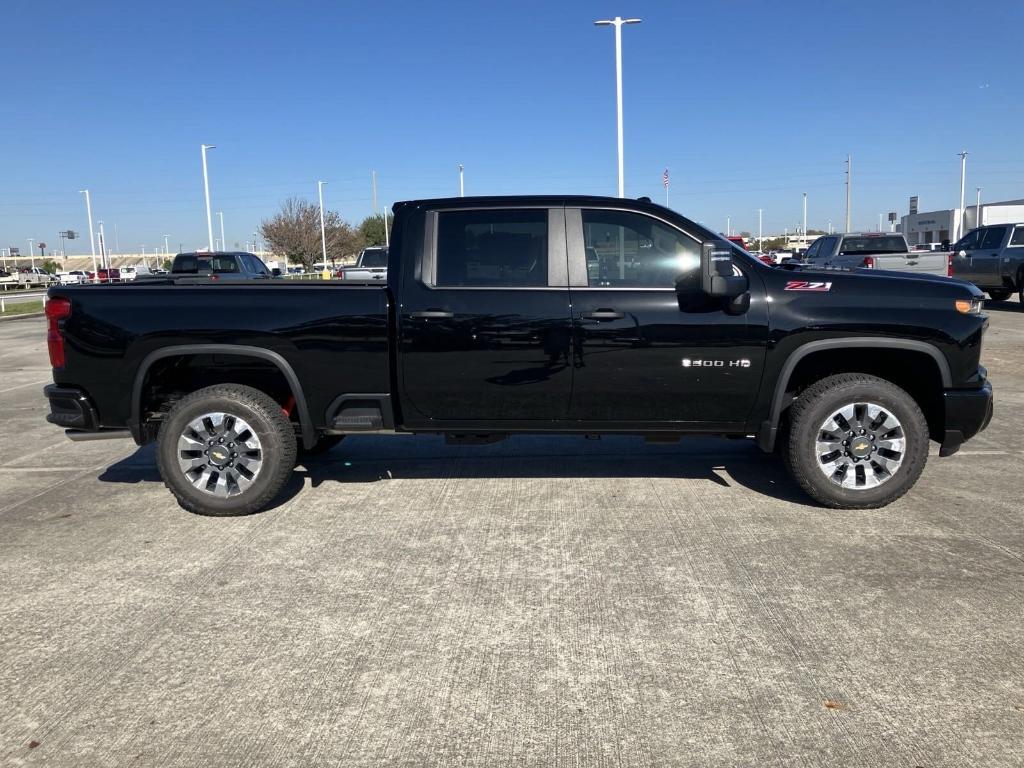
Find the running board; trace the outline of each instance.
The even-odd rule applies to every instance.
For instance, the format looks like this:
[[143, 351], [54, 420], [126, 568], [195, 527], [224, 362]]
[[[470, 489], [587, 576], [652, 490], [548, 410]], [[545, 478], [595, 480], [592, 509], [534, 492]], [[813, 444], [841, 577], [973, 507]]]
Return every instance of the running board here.
[[111, 439], [131, 438], [132, 436], [129, 430], [125, 429], [104, 429], [97, 431], [91, 431], [71, 429], [66, 429], [65, 433], [68, 438], [75, 442]]

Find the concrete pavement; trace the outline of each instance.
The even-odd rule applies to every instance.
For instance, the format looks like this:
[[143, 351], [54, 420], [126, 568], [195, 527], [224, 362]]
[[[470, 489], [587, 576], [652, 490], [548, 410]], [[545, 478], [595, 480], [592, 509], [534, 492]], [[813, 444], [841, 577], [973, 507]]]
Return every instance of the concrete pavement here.
[[26, 319], [0, 328], [0, 765], [101, 766], [535, 765], [540, 766], [1018, 766], [1024, 763], [1024, 509], [1020, 494], [1024, 453], [1024, 310], [1012, 302], [994, 305], [983, 357], [998, 393], [994, 423], [954, 458], [932, 459], [911, 495], [883, 510], [843, 513], [813, 507], [774, 459], [745, 442], [697, 439], [675, 445], [646, 445], [640, 439], [520, 438], [485, 447], [448, 447], [435, 437], [355, 437], [296, 473], [282, 503], [261, 515], [232, 519], [199, 518], [180, 510], [158, 480], [151, 451], [118, 440], [74, 445], [44, 421], [43, 383], [49, 380], [43, 321]]

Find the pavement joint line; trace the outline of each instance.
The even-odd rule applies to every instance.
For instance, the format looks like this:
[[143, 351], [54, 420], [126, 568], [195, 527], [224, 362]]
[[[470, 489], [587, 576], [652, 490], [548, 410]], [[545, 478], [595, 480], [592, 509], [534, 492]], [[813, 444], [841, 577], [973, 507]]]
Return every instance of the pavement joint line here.
[[31, 386], [37, 386], [44, 385], [51, 382], [50, 378], [34, 382], [31, 382], [1, 390], [0, 389], [0, 394], [2, 394], [20, 389]]
[[89, 471], [94, 467], [71, 466], [33, 467], [16, 467], [4, 466], [0, 468], [0, 474], [33, 473], [65, 472], [70, 471]]
[[49, 486], [31, 495], [9, 505], [0, 507], [0, 514], [8, 512], [17, 508], [67, 484], [78, 480], [91, 472], [99, 471], [103, 469], [107, 466], [108, 462], [103, 462], [102, 464], [91, 466]]

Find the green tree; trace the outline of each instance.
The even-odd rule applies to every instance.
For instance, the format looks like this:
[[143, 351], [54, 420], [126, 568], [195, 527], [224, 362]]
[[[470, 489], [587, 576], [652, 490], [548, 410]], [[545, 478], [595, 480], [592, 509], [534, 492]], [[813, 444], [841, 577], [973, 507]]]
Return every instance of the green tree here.
[[[284, 255], [290, 262], [299, 263], [310, 270], [322, 257], [322, 250], [319, 208], [303, 199], [289, 198], [282, 203], [280, 211], [269, 219], [263, 221], [260, 226], [260, 232], [274, 255]], [[350, 256], [360, 248], [364, 242], [362, 234], [344, 221], [337, 211], [324, 211], [324, 235], [327, 257], [332, 263]]]
[[386, 241], [385, 234], [385, 217], [386, 215], [389, 232], [390, 234], [390, 227], [393, 223], [393, 217], [390, 213], [386, 212], [383, 214], [377, 214], [366, 217], [359, 225], [359, 230], [364, 240], [366, 246], [384, 245]]
[[51, 273], [56, 273], [59, 269], [57, 263], [50, 259], [45, 259], [41, 264], [41, 268], [45, 271]]

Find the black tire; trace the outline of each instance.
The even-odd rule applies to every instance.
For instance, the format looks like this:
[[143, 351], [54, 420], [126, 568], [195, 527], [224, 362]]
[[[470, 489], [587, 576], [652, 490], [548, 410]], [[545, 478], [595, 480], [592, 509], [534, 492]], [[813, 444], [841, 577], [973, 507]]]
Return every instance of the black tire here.
[[[901, 497], [916, 483], [924, 468], [928, 456], [929, 431], [926, 419], [914, 399], [905, 391], [889, 381], [868, 374], [850, 373], [827, 377], [805, 390], [790, 409], [789, 428], [785, 434], [782, 453], [790, 473], [807, 494], [824, 506], [840, 509], [857, 509], [882, 507]], [[830, 478], [822, 468], [816, 448], [822, 426], [831, 416], [845, 406], [854, 403], [875, 403], [897, 419], [903, 433], [904, 446], [901, 464], [876, 487], [847, 488]]]
[[991, 289], [986, 291], [992, 300], [1001, 302], [1009, 299], [1013, 292], [1012, 289]]
[[[203, 388], [184, 397], [171, 409], [159, 432], [156, 451], [158, 468], [165, 485], [184, 509], [197, 514], [212, 516], [232, 516], [252, 514], [261, 510], [277, 496], [293, 471], [296, 457], [296, 440], [293, 425], [284, 414], [280, 405], [263, 392], [248, 386], [233, 384], [222, 384]], [[179, 464], [179, 440], [194, 421], [208, 413], [220, 413], [245, 422], [258, 440], [260, 466], [244, 489], [225, 497], [216, 496], [194, 485]]]
[[299, 444], [298, 446], [297, 455], [300, 459], [302, 458], [318, 456], [325, 454], [342, 442], [347, 435], [322, 435], [312, 448], [306, 448]]

